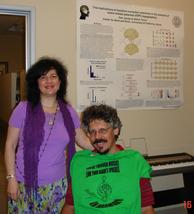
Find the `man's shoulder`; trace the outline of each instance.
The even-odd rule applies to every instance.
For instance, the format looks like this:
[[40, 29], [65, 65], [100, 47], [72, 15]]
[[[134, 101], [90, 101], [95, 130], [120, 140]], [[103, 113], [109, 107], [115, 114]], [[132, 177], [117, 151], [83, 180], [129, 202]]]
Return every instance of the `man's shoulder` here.
[[126, 155], [126, 156], [136, 158], [143, 158], [143, 156], [139, 151], [135, 150], [128, 148], [130, 149], [126, 149], [124, 150]]
[[125, 154], [136, 155], [142, 155], [136, 150], [134, 150], [130, 148], [125, 148], [125, 150], [123, 150], [127, 153]]
[[79, 150], [81, 151], [77, 151], [73, 156], [71, 165], [75, 165], [80, 162], [85, 161], [85, 159], [86, 159], [91, 156], [92, 152], [89, 150]]

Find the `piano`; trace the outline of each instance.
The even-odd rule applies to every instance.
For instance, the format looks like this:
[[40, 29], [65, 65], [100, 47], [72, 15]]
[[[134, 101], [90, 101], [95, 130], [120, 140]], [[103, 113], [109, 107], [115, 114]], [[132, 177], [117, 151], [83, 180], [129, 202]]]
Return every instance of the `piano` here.
[[148, 162], [152, 167], [153, 170], [152, 175], [153, 176], [159, 176], [177, 173], [190, 172], [194, 171], [194, 157], [189, 154], [185, 153], [177, 153], [175, 154], [169, 154], [165, 155], [151, 156], [145, 157]]
[[185, 205], [189, 202], [189, 207], [186, 206], [188, 214], [193, 214], [194, 212], [194, 157], [191, 155], [187, 153], [176, 153], [174, 154], [159, 155], [153, 156], [149, 156], [145, 157], [145, 158], [152, 167], [152, 177], [163, 176], [175, 174], [180, 174], [180, 172], [183, 176], [183, 178], [184, 186], [178, 188], [167, 190], [158, 191], [154, 192], [155, 202], [155, 207], [160, 207], [167, 206], [175, 204], [184, 203]]

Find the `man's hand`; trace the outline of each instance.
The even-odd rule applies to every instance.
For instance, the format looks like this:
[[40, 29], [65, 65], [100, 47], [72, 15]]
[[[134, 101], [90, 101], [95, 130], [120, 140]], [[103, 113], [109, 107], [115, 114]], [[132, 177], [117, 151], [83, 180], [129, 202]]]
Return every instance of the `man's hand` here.
[[155, 214], [154, 208], [152, 206], [148, 206], [146, 207], [142, 207], [142, 214]]
[[70, 205], [69, 205], [65, 203], [65, 204], [62, 210], [61, 214], [74, 214], [74, 206]]

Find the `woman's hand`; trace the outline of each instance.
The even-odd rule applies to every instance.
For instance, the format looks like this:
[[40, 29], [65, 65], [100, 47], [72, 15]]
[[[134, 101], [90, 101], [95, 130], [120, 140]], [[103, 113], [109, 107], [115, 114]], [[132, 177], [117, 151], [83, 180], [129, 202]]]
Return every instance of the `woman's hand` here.
[[[7, 140], [6, 139], [5, 150], [5, 164], [7, 172], [7, 175], [15, 175], [15, 154], [18, 141], [19, 137], [20, 130], [19, 128], [11, 127], [9, 125], [8, 129]], [[8, 179], [8, 184], [7, 188], [8, 196], [14, 200], [17, 200], [19, 194], [19, 190], [18, 183], [16, 179], [16, 177], [12, 177]]]
[[19, 186], [17, 181], [15, 177], [14, 177], [10, 179], [9, 178], [8, 183], [7, 189], [8, 197], [9, 197], [14, 200], [17, 200], [19, 196]]
[[81, 128], [77, 128], [76, 131], [76, 138], [75, 136], [76, 142], [81, 148], [90, 150], [94, 150], [94, 148], [91, 143], [89, 139], [85, 133]]

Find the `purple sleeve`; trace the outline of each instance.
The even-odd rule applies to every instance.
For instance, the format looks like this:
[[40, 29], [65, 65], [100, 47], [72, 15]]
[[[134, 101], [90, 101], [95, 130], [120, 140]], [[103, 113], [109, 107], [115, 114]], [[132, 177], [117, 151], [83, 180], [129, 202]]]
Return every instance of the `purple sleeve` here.
[[67, 105], [69, 112], [70, 110], [70, 113], [72, 117], [75, 128], [75, 129], [80, 128], [80, 121], [79, 117], [77, 113], [72, 106], [68, 104], [68, 107]]
[[26, 113], [26, 109], [27, 103], [26, 101], [21, 101], [13, 110], [11, 116], [9, 120], [9, 126], [19, 128], [21, 128], [23, 124], [25, 117]]

